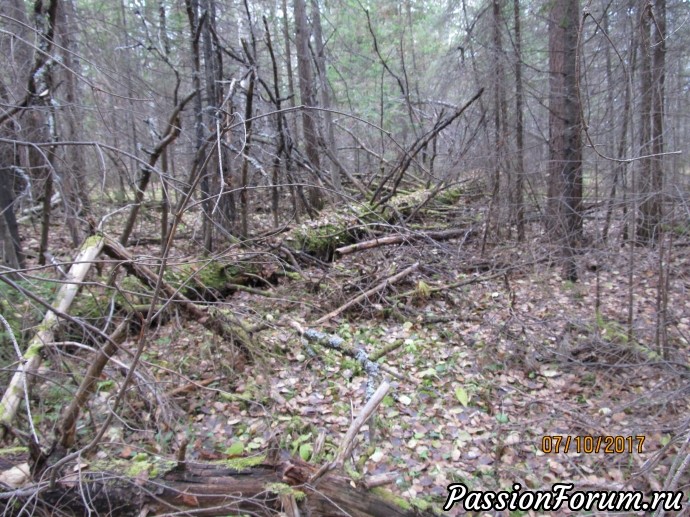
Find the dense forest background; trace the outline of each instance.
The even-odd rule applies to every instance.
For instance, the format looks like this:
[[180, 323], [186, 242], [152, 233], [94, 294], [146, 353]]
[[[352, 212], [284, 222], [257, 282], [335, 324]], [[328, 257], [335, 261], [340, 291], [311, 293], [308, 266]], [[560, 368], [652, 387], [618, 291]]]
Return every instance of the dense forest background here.
[[[318, 479], [332, 479], [342, 468], [363, 492], [340, 503], [342, 515], [373, 515], [348, 504], [369, 497], [362, 486], [379, 475], [410, 512], [436, 512], [445, 500], [446, 484], [461, 482], [474, 489], [546, 488], [550, 483], [569, 479], [587, 490], [682, 491], [686, 502], [690, 485], [690, 5], [682, 0], [2, 0], [0, 4], [0, 380], [5, 394], [0, 405], [3, 438], [0, 502], [8, 513], [179, 511], [217, 516], [244, 511], [297, 515], [313, 503]], [[189, 480], [169, 477], [193, 461], [241, 459], [245, 469], [273, 466], [260, 488], [218, 488], [241, 496], [231, 501], [173, 484]], [[615, 455], [603, 451], [547, 451], [552, 435], [624, 438]], [[151, 480], [169, 485], [172, 495], [152, 497]], [[368, 422], [355, 419], [367, 401], [378, 401]], [[120, 480], [117, 489], [95, 478], [112, 472]], [[204, 482], [220, 477], [196, 472]]]

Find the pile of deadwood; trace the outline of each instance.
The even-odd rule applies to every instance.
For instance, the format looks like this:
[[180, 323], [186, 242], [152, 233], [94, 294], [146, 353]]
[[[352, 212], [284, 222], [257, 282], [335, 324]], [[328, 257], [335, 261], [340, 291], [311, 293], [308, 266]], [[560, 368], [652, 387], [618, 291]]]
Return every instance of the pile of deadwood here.
[[[45, 305], [46, 315], [25, 352], [0, 404], [0, 437], [16, 438], [28, 445], [28, 455], [1, 456], [0, 507], [6, 514], [87, 515], [152, 515], [172, 513], [202, 515], [227, 515], [234, 512], [251, 515], [376, 516], [384, 517], [430, 515], [428, 511], [400, 506], [390, 494], [371, 488], [391, 483], [396, 473], [355, 481], [341, 475], [343, 463], [352, 453], [358, 432], [371, 416], [389, 388], [388, 382], [370, 383], [367, 403], [344, 437], [335, 460], [317, 467], [273, 448], [260, 461], [246, 468], [233, 468], [225, 464], [186, 461], [186, 446], [182, 447], [175, 458], [158, 467], [155, 476], [126, 475], [120, 462], [94, 472], [87, 459], [96, 450], [121, 402], [127, 385], [131, 381], [146, 343], [146, 332], [142, 332], [124, 383], [110, 413], [90, 443], [78, 449], [75, 444], [77, 423], [107, 363], [116, 352], [123, 333], [123, 324], [108, 336], [93, 327], [88, 329], [102, 339], [102, 345], [91, 362], [74, 397], [57, 424], [54, 443], [39, 443], [36, 431], [24, 432], [12, 427], [22, 401], [28, 403], [28, 385], [38, 374], [43, 347], [53, 341], [60, 320], [75, 321], [69, 314], [69, 309], [90, 267], [105, 253], [154, 290], [153, 308], [156, 295], [175, 302], [191, 317], [213, 332], [230, 339], [241, 348], [252, 349], [251, 336], [241, 322], [188, 299], [162, 279], [162, 269], [157, 272], [138, 261], [119, 243], [99, 234], [86, 239], [52, 305], [7, 278], [2, 279], [37, 303]], [[294, 323], [296, 331], [310, 341], [335, 348], [362, 361], [364, 370], [375, 380], [378, 366], [357, 351], [335, 342], [337, 338], [305, 329]]]

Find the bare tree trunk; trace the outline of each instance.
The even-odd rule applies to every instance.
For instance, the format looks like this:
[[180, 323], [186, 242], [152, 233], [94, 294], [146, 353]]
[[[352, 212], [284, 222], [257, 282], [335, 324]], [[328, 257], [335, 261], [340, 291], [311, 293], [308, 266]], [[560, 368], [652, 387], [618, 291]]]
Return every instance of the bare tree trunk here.
[[[280, 191], [279, 180], [281, 171], [289, 166], [290, 160], [290, 155], [287, 143], [287, 122], [281, 110], [282, 106], [280, 79], [278, 71], [278, 65], [276, 60], [267, 19], [264, 16], [263, 21], [265, 32], [266, 42], [271, 60], [273, 79], [273, 95], [277, 113], [278, 147], [273, 163], [272, 181], [273, 185], [271, 200], [274, 227], [279, 225], [279, 209]], [[295, 186], [290, 184], [289, 189], [295, 215], [297, 218], [297, 199], [294, 192]]]
[[50, 230], [51, 200], [53, 192], [53, 181], [57, 136], [57, 127], [54, 104], [53, 105], [54, 92], [53, 52], [59, 0], [51, 0], [47, 6], [37, 0], [34, 7], [34, 20], [36, 29], [40, 36], [36, 58], [35, 71], [30, 78], [30, 90], [36, 93], [31, 104], [35, 104], [35, 110], [30, 116], [36, 123], [36, 127], [39, 135], [46, 135], [40, 140], [48, 140], [53, 144], [48, 149], [47, 155], [36, 153], [36, 162], [41, 164], [40, 168], [45, 172], [44, 192], [42, 222], [38, 262], [40, 266], [45, 264]]
[[651, 45], [653, 49], [650, 74], [651, 120], [651, 155], [647, 171], [649, 176], [641, 178], [644, 198], [641, 207], [641, 223], [638, 227], [638, 238], [644, 242], [659, 241], [660, 225], [662, 218], [663, 161], [664, 143], [663, 126], [665, 86], [666, 20], [666, 0], [655, 0], [654, 11], [651, 11], [651, 5], [647, 4], [643, 17], [649, 16], [651, 20]]
[[555, 0], [552, 4], [549, 22], [549, 59], [550, 69], [549, 132], [550, 136], [549, 147], [550, 152], [547, 213], [547, 223], [552, 235], [560, 243], [564, 260], [564, 278], [576, 282], [577, 276], [575, 257], [582, 235], [582, 217], [581, 212], [582, 190], [582, 150], [579, 96], [577, 89], [577, 43], [579, 12], [579, 0]]
[[[628, 143], [628, 129], [630, 121], [632, 97], [632, 82], [636, 69], [637, 54], [634, 34], [631, 38], [630, 50], [631, 54], [628, 75], [625, 79], [625, 93], [623, 105], [621, 133], [616, 154], [616, 158], [620, 160], [624, 159]], [[607, 208], [602, 236], [603, 242], [607, 241], [618, 185], [622, 177], [624, 183], [627, 172], [627, 162], [620, 162], [614, 164], [614, 175], [607, 203]], [[624, 210], [628, 210], [627, 209], [624, 202]]]
[[[135, 154], [138, 153], [139, 147], [138, 133], [134, 115], [137, 111], [134, 99], [135, 97], [132, 75], [132, 64], [130, 59], [125, 58], [123, 62], [125, 78], [127, 101], [130, 109], [126, 109], [126, 122], [131, 128], [131, 148]], [[127, 49], [131, 48], [131, 43], [126, 12], [127, 0], [121, 0], [119, 14], [120, 18], [119, 22], [122, 28], [123, 39], [124, 47]], [[131, 172], [139, 170], [138, 162], [132, 158], [130, 168]], [[128, 177], [128, 181], [131, 186], [135, 183]]]
[[497, 239], [500, 237], [500, 226], [499, 217], [496, 212], [500, 213], [499, 198], [501, 191], [501, 173], [506, 170], [504, 166], [505, 162], [505, 146], [507, 139], [506, 123], [507, 113], [505, 86], [505, 76], [503, 62], [502, 36], [501, 31], [503, 23], [502, 8], [503, 0], [492, 0], [492, 31], [495, 81], [493, 81], [493, 98], [494, 132], [493, 152], [494, 156], [492, 184], [492, 194], [482, 242], [481, 254], [484, 253], [488, 235], [492, 230], [493, 225]]
[[161, 179], [162, 196], [161, 205], [161, 252], [162, 254], [165, 250], [169, 227], [169, 220], [170, 204], [168, 191], [169, 185], [168, 178], [169, 174], [168, 157], [168, 150], [166, 149], [162, 152], [161, 165], [163, 177]]
[[305, 108], [302, 112], [302, 122], [306, 153], [313, 170], [313, 179], [316, 183], [309, 188], [309, 200], [312, 209], [320, 210], [323, 205], [323, 199], [319, 188], [320, 178], [320, 160], [318, 146], [318, 138], [315, 112], [311, 108], [316, 106], [313, 75], [309, 47], [309, 33], [305, 0], [294, 0], [294, 14], [296, 29], [296, 46], [299, 75], [299, 84], [302, 104]]
[[[285, 48], [285, 61], [288, 90], [288, 101], [291, 108], [296, 108], [296, 92], [294, 84], [294, 74], [292, 64], [292, 49], [288, 20], [288, 16], [284, 15], [282, 18], [283, 23], [282, 25], [283, 37]], [[282, 0], [281, 8], [283, 13], [288, 13], [287, 0]], [[297, 127], [292, 127], [293, 134], [297, 134]]]
[[[57, 70], [57, 80], [64, 83], [65, 91], [64, 109], [60, 111], [64, 114], [64, 137], [70, 141], [77, 141], [81, 139], [78, 131], [79, 119], [77, 108], [80, 102], [80, 96], [77, 76], [80, 72], [80, 63], [77, 57], [78, 53], [77, 43], [78, 25], [76, 21], [76, 7], [72, 0], [62, 1], [57, 11], [57, 20], [56, 27], [60, 44], [60, 51], [62, 62], [66, 65]], [[64, 149], [66, 161], [64, 188], [64, 202], [67, 225], [69, 229], [73, 245], [77, 246], [81, 243], [82, 237], [79, 226], [78, 214], [81, 210], [87, 216], [91, 211], [91, 205], [87, 190], [85, 173], [86, 169], [82, 146], [68, 146]]]
[[[331, 106], [330, 93], [330, 88], [327, 77], [325, 50], [319, 5], [318, 0], [311, 0], [312, 14], [312, 24], [314, 31], [314, 37], [316, 48], [316, 54], [315, 58], [317, 73], [319, 81], [321, 106], [327, 111], [323, 112], [324, 133], [323, 131], [324, 145], [328, 147], [328, 152], [337, 158], [337, 153], [335, 143], [334, 129], [332, 119], [332, 114], [329, 110]], [[341, 192], [342, 190], [340, 174], [336, 163], [331, 163], [331, 181], [336, 191]]]
[[193, 92], [179, 102], [179, 103], [173, 110], [168, 121], [166, 130], [152, 151], [149, 157], [148, 164], [141, 169], [141, 176], [136, 187], [135, 201], [134, 202], [120, 238], [120, 242], [123, 246], [127, 245], [130, 236], [133, 230], [136, 219], [143, 200], [145, 191], [148, 185], [155, 166], [161, 155], [165, 150], [180, 134], [180, 126], [179, 115], [183, 108], [193, 97], [197, 97], [196, 92]]
[[[3, 28], [8, 33], [0, 33], [0, 54], [5, 58], [3, 72], [0, 76], [0, 100], [3, 104], [3, 120], [0, 124], [0, 136], [9, 140], [19, 139], [23, 124], [17, 122], [19, 107], [28, 105], [27, 85], [31, 71], [26, 66], [32, 59], [30, 47], [17, 41], [20, 40], [31, 41], [30, 28], [27, 18], [24, 2], [20, 0], [0, 1], [0, 14]], [[18, 179], [16, 167], [22, 164], [14, 146], [8, 142], [0, 142], [0, 264], [13, 270], [24, 266], [24, 258], [21, 247], [19, 232], [14, 210], [15, 198], [15, 186]], [[28, 182], [28, 174], [24, 181]], [[27, 183], [26, 188], [31, 188]]]
[[[205, 77], [205, 84], [207, 103], [206, 110], [205, 125], [211, 132], [215, 131], [217, 124], [218, 109], [222, 100], [219, 94], [220, 88], [219, 82], [222, 78], [222, 72], [214, 48], [213, 32], [215, 31], [216, 17], [214, 0], [201, 0], [201, 9], [204, 14], [200, 29], [203, 42], [203, 57]], [[218, 174], [211, 171], [212, 165], [203, 172], [200, 188], [203, 199], [202, 204], [204, 213], [203, 222], [203, 239], [205, 251], [209, 253], [213, 251], [213, 238], [214, 220], [213, 209], [214, 205], [213, 196], [219, 192], [220, 186], [216, 180]], [[217, 167], [221, 165], [216, 158], [209, 162]]]
[[241, 181], [241, 193], [240, 197], [241, 211], [241, 229], [242, 237], [246, 239], [248, 236], [248, 213], [249, 209], [248, 196], [248, 175], [249, 161], [248, 156], [251, 148], [252, 132], [252, 124], [253, 102], [255, 83], [254, 71], [252, 70], [249, 76], [249, 81], [246, 98], [245, 117], [245, 125], [246, 141], [244, 147], [244, 152], [245, 156], [242, 164]]
[[[300, 223], [300, 214], [297, 201], [300, 200], [308, 211], [308, 205], [305, 199], [302, 185], [294, 180], [292, 173], [292, 165], [291, 156], [293, 145], [291, 139], [286, 138], [284, 151], [286, 159], [285, 165], [286, 177], [290, 185], [290, 190], [293, 203], [295, 222]], [[285, 57], [286, 73], [288, 85], [288, 103], [291, 108], [296, 108], [296, 92], [294, 82], [294, 74], [292, 64], [292, 58], [290, 34], [288, 20], [288, 16], [282, 16], [282, 25], [283, 37], [285, 48]], [[296, 117], [292, 117], [289, 120], [284, 118], [285, 128], [285, 137], [288, 137], [290, 132], [295, 138], [298, 135]], [[282, 0], [281, 8], [284, 13], [288, 13], [287, 6], [287, 0]]]
[[516, 137], [515, 188], [515, 209], [517, 229], [517, 237], [519, 242], [523, 242], [525, 238], [524, 201], [524, 134], [523, 111], [523, 101], [524, 97], [522, 79], [522, 56], [520, 0], [514, 0], [513, 4], [514, 12], [515, 50], [515, 90], [516, 128]]
[[50, 201], [53, 193], [53, 177], [52, 164], [51, 167], [47, 167], [47, 173], [45, 177], [42, 210], [41, 231], [39, 243], [38, 260], [39, 265], [46, 265], [46, 254], [48, 251], [48, 246], [50, 233], [51, 203]]
[[14, 270], [24, 267], [24, 260], [21, 247], [17, 223], [13, 206], [13, 174], [11, 169], [3, 167], [0, 171], [0, 265]]
[[652, 7], [648, 0], [641, 0], [640, 19], [640, 58], [641, 62], [640, 99], [640, 153], [642, 157], [639, 161], [639, 193], [642, 198], [640, 206], [640, 220], [637, 226], [637, 238], [642, 242], [648, 242], [653, 236], [654, 205], [652, 188], [652, 131], [651, 124], [653, 95], [652, 91], [653, 81], [650, 34]]

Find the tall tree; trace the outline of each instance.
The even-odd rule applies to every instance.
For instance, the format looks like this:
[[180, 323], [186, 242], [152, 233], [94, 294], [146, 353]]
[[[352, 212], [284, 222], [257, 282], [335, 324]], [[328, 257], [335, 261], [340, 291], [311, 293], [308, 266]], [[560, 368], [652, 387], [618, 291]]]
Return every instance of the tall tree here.
[[[296, 30], [296, 36], [295, 40], [298, 64], [299, 86], [302, 104], [305, 108], [302, 112], [302, 121], [306, 153], [314, 173], [314, 181], [318, 182], [320, 171], [320, 160], [318, 148], [318, 138], [315, 112], [312, 108], [317, 105], [315, 97], [314, 84], [314, 77], [309, 46], [310, 34], [307, 17], [305, 0], [294, 0], [294, 14]], [[318, 210], [322, 207], [323, 201], [318, 185], [314, 185], [309, 190], [309, 200], [312, 207]]]
[[[222, 101], [221, 83], [222, 79], [222, 64], [221, 55], [217, 51], [214, 35], [216, 31], [216, 9], [214, 0], [201, 0], [199, 5], [203, 19], [198, 22], [202, 24], [200, 28], [203, 45], [203, 57], [206, 94], [206, 106], [204, 110], [205, 117], [203, 121], [205, 126], [210, 133], [218, 132], [219, 111]], [[212, 173], [210, 165], [203, 173], [200, 187], [204, 198], [202, 204], [205, 214], [203, 220], [203, 233], [204, 247], [207, 252], [213, 251], [214, 205], [213, 196], [219, 191], [218, 174]], [[223, 165], [215, 159], [212, 163], [218, 168]]]
[[[316, 47], [315, 58], [317, 74], [319, 81], [319, 89], [321, 105], [325, 110], [322, 118], [324, 126], [323, 135], [323, 145], [327, 147], [327, 154], [337, 160], [336, 154], [334, 128], [332, 118], [331, 108], [330, 87], [327, 79], [325, 46], [321, 18], [320, 8], [318, 0], [311, 0], [311, 10], [312, 14], [315, 46]], [[332, 162], [331, 180], [336, 191], [342, 191], [341, 184], [340, 174], [336, 164]]]
[[[78, 76], [81, 72], [78, 43], [79, 25], [77, 21], [77, 11], [73, 0], [63, 0], [57, 8], [56, 28], [60, 57], [64, 65], [56, 70], [57, 93], [62, 97], [58, 102], [62, 109], [58, 110], [58, 119], [62, 124], [61, 133], [66, 140], [71, 141], [81, 140], [79, 129], [81, 95]], [[92, 210], [87, 188], [84, 147], [75, 145], [64, 148], [65, 166], [63, 188], [66, 199], [62, 201], [65, 208], [67, 226], [74, 246], [78, 246], [81, 242], [82, 238], [78, 222], [78, 213], [89, 214]]]
[[515, 83], [516, 137], [515, 178], [515, 209], [518, 241], [522, 242], [525, 238], [524, 203], [524, 136], [523, 107], [524, 99], [522, 79], [522, 46], [521, 27], [520, 0], [513, 0], [514, 22], [515, 56]]
[[25, 93], [30, 70], [27, 70], [25, 64], [31, 61], [30, 47], [21, 42], [31, 40], [25, 7], [21, 0], [11, 0], [6, 2], [0, 2], [0, 26], [3, 30], [0, 34], [0, 51], [5, 58], [4, 72], [0, 78], [0, 101], [3, 105], [0, 123], [0, 137], [6, 139], [0, 143], [0, 264], [13, 270], [23, 266], [23, 256], [20, 243], [20, 238], [14, 211], [15, 207], [15, 181], [20, 180], [17, 174], [27, 175], [18, 167], [21, 163], [17, 147], [10, 142], [20, 138], [21, 125], [16, 119], [22, 108], [28, 104], [29, 98]]
[[641, 58], [642, 62], [641, 95], [642, 102], [640, 111], [641, 121], [641, 150], [643, 157], [641, 161], [640, 192], [642, 199], [640, 207], [640, 223], [637, 228], [637, 238], [644, 243], [659, 239], [658, 230], [662, 215], [661, 192], [663, 187], [664, 111], [665, 82], [666, 26], [666, 0], [656, 0], [653, 5], [650, 0], [644, 0], [642, 4], [640, 25], [641, 35]]
[[582, 160], [581, 111], [577, 75], [577, 48], [579, 21], [579, 0], [553, 0], [549, 20], [549, 60], [550, 82], [549, 109], [549, 166], [547, 216], [547, 224], [552, 235], [561, 245], [564, 261], [564, 277], [572, 281], [577, 281], [575, 254], [582, 236], [582, 217], [581, 213], [582, 191]]

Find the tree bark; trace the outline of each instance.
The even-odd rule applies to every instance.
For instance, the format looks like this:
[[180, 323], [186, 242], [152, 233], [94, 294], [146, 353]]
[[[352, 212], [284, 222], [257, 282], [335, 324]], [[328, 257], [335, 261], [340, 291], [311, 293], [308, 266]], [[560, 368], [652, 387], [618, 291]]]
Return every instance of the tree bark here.
[[[28, 384], [27, 378], [38, 370], [41, 362], [41, 349], [52, 341], [54, 333], [59, 321], [55, 312], [49, 310], [38, 328], [40, 329], [29, 344], [21, 361], [22, 365], [13, 377], [0, 403], [0, 439], [4, 438], [7, 429], [12, 423]], [[104, 246], [104, 239], [100, 237], [93, 237], [85, 242], [79, 254], [75, 259], [68, 276], [69, 282], [63, 284], [55, 298], [54, 307], [58, 313], [66, 313], [69, 309], [86, 274]]]
[[575, 254], [582, 237], [582, 217], [581, 213], [582, 191], [582, 154], [581, 121], [577, 73], [577, 46], [579, 11], [579, 0], [553, 0], [549, 19], [549, 62], [550, 70], [549, 129], [549, 168], [547, 214], [547, 225], [552, 236], [561, 247], [564, 261], [564, 278], [576, 282], [577, 276]]
[[[67, 141], [76, 141], [80, 140], [78, 107], [81, 102], [81, 94], [78, 84], [78, 75], [81, 71], [80, 62], [77, 57], [79, 50], [77, 43], [78, 26], [76, 9], [73, 0], [67, 0], [61, 2], [57, 10], [57, 20], [56, 27], [60, 56], [65, 66], [56, 70], [56, 82], [64, 84], [64, 108], [58, 112], [58, 117], [64, 125], [62, 132]], [[91, 211], [91, 203], [88, 194], [86, 176], [86, 165], [82, 146], [68, 146], [64, 149], [65, 157], [65, 179], [64, 186], [66, 197], [63, 201], [66, 214], [66, 220], [73, 246], [78, 246], [83, 237], [79, 227], [79, 211], [88, 216]]]
[[[507, 113], [507, 107], [505, 89], [505, 73], [503, 63], [502, 33], [503, 19], [502, 12], [504, 0], [492, 0], [492, 17], [493, 71], [495, 79], [493, 83], [493, 112], [494, 124], [492, 193], [487, 215], [480, 253], [484, 254], [489, 232], [495, 232], [496, 238], [500, 238], [500, 226], [496, 212], [500, 213], [499, 198], [501, 191], [501, 173], [506, 171], [505, 164], [505, 146], [508, 138], [506, 129]], [[510, 185], [508, 181], [508, 189]]]
[[309, 45], [310, 36], [306, 10], [305, 0], [294, 0], [294, 14], [296, 29], [296, 36], [295, 40], [298, 64], [300, 96], [303, 107], [302, 114], [302, 123], [306, 154], [312, 168], [314, 185], [309, 188], [309, 201], [312, 208], [318, 211], [323, 207], [323, 197], [320, 191], [320, 163], [316, 117], [313, 109], [316, 105], [314, 89], [314, 82]]
[[80, 471], [76, 479], [73, 474], [67, 475], [52, 488], [30, 496], [34, 506], [37, 498], [40, 505], [59, 510], [63, 515], [85, 515], [90, 512], [99, 515], [138, 515], [146, 512], [157, 515], [175, 512], [204, 516], [219, 516], [231, 514], [247, 514], [265, 517], [284, 515], [310, 515], [314, 517], [433, 517], [432, 512], [413, 509], [403, 509], [381, 496], [355, 486], [349, 479], [331, 474], [324, 477], [314, 487], [308, 482], [315, 471], [314, 466], [276, 451], [278, 458], [250, 467], [240, 469], [214, 464], [193, 463], [182, 460], [154, 479], [131, 479], [113, 472], [96, 472]]
[[[4, 105], [0, 121], [0, 136], [9, 140], [20, 139], [23, 125], [17, 121], [22, 111], [28, 104], [29, 96], [26, 91], [31, 70], [27, 70], [26, 64], [32, 60], [30, 47], [16, 40], [32, 41], [24, 3], [20, 0], [0, 1], [0, 23], [7, 33], [0, 33], [0, 54], [6, 58], [3, 73], [0, 79], [0, 100]], [[15, 211], [15, 187], [19, 178], [15, 167], [21, 166], [21, 159], [14, 146], [8, 142], [0, 142], [0, 265], [13, 269], [24, 267], [24, 261]], [[28, 175], [24, 173], [23, 183], [28, 182]], [[26, 189], [31, 185], [24, 185]]]
[[524, 138], [523, 105], [524, 99], [522, 79], [522, 56], [520, 0], [514, 0], [513, 4], [514, 12], [515, 56], [515, 99], [516, 121], [515, 196], [515, 213], [517, 228], [517, 237], [519, 242], [523, 242], [525, 238], [524, 195]]
[[659, 240], [659, 228], [662, 218], [663, 159], [664, 145], [663, 125], [665, 86], [666, 21], [666, 0], [656, 0], [653, 7], [650, 1], [644, 2], [641, 18], [643, 71], [642, 88], [642, 99], [643, 105], [641, 110], [643, 133], [643, 154], [648, 156], [642, 160], [640, 184], [642, 200], [640, 208], [640, 223], [637, 228], [637, 239], [645, 244]]
[[333, 186], [339, 194], [342, 190], [340, 172], [339, 168], [335, 162], [337, 159], [334, 130], [332, 118], [332, 113], [328, 110], [331, 108], [330, 87], [327, 77], [325, 49], [319, 4], [318, 0], [311, 0], [312, 24], [314, 30], [315, 52], [315, 58], [318, 80], [319, 78], [319, 89], [321, 105], [326, 111], [323, 112], [323, 118], [324, 130], [322, 135], [324, 140], [323, 144], [326, 148], [326, 155], [336, 157], [332, 160], [331, 181]]

